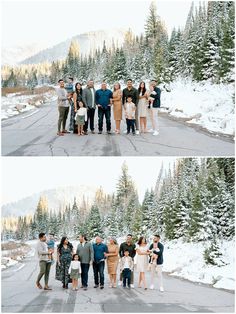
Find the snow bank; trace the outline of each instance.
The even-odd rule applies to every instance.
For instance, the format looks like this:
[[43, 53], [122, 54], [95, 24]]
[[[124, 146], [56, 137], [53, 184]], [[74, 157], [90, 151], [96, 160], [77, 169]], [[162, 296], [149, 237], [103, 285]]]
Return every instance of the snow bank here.
[[1, 254], [1, 269], [3, 270], [15, 265], [23, 261], [25, 257], [26, 258], [34, 256], [35, 252], [35, 249], [30, 247], [29, 245], [25, 245], [25, 244], [18, 241], [7, 241], [1, 244], [2, 247]]
[[235, 117], [234, 108], [234, 84], [213, 84], [209, 82], [202, 82], [198, 83], [187, 80], [177, 80], [169, 85], [168, 88], [170, 92], [163, 90], [162, 95], [162, 106], [166, 107], [169, 114], [172, 116], [179, 118], [184, 118], [188, 119], [188, 122], [200, 125], [210, 131], [229, 135], [233, 135], [235, 131], [234, 121]]
[[184, 243], [180, 240], [178, 241], [172, 241], [165, 245], [163, 271], [168, 272], [172, 275], [193, 281], [212, 285], [216, 288], [221, 288], [231, 290], [235, 290], [235, 275], [234, 271], [235, 267], [235, 261], [234, 252], [235, 248], [234, 241], [224, 241], [221, 246], [221, 252], [223, 255], [223, 260], [226, 265], [221, 267], [206, 265], [203, 257], [203, 253], [208, 243]]
[[1, 269], [5, 269], [12, 266], [16, 265], [18, 262], [17, 260], [14, 260], [10, 258], [6, 257], [2, 257], [1, 260]]
[[[49, 92], [48, 92], [41, 95], [40, 96], [41, 99], [39, 99], [38, 95], [17, 95], [17, 93], [7, 94], [7, 96], [2, 96], [1, 99], [1, 120], [4, 120], [24, 112], [29, 111], [38, 107], [45, 103], [50, 102], [56, 100], [56, 96]], [[38, 100], [33, 100], [36, 99]]]

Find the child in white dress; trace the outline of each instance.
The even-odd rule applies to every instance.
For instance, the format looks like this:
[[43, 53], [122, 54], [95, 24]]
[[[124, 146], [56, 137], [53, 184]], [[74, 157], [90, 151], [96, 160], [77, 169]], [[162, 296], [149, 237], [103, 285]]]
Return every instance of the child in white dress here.
[[70, 275], [71, 280], [72, 278], [72, 289], [73, 291], [78, 290], [78, 278], [80, 277], [81, 271], [81, 267], [78, 254], [74, 254], [69, 268], [68, 272]]
[[83, 126], [84, 128], [85, 123], [87, 120], [87, 107], [86, 109], [82, 101], [80, 101], [79, 104], [79, 108], [76, 113], [75, 118], [76, 123], [78, 126], [78, 135], [84, 135]]

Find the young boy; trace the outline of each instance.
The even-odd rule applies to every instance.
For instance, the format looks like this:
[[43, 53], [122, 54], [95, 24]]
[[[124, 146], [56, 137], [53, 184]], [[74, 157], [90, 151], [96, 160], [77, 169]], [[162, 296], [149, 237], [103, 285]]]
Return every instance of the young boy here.
[[127, 97], [127, 102], [124, 104], [125, 114], [127, 126], [127, 133], [128, 135], [130, 133], [130, 129], [132, 129], [132, 132], [134, 136], [135, 134], [135, 113], [136, 107], [134, 103], [132, 101], [132, 97], [130, 96]]
[[54, 234], [49, 234], [48, 236], [47, 247], [48, 245], [48, 250], [50, 250], [51, 254], [50, 256], [49, 254], [49, 263], [50, 261], [53, 265], [54, 261], [53, 256], [54, 252], [55, 244]]
[[124, 251], [124, 255], [121, 259], [120, 264], [120, 271], [122, 272], [123, 282], [123, 287], [126, 288], [126, 283], [128, 283], [128, 288], [130, 288], [131, 280], [131, 272], [134, 268], [134, 263], [132, 259], [129, 255], [129, 251], [127, 250]]

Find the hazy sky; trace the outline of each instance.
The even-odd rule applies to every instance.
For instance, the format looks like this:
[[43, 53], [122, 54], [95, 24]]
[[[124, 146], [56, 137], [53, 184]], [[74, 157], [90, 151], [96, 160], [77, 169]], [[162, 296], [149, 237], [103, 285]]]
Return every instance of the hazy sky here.
[[[35, 43], [51, 46], [75, 35], [89, 31], [100, 30], [111, 28], [127, 28], [131, 27], [134, 32], [138, 33], [143, 32], [143, 28], [145, 23], [151, 1], [147, 0], [77, 0], [61, 1], [52, 0], [48, 1], [44, 0], [38, 1], [27, 0], [23, 1], [19, 0], [2, 0], [1, 20], [2, 42], [3, 47]], [[156, 0], [158, 13], [165, 22], [169, 32], [171, 31], [174, 26], [184, 26], [189, 9], [191, 4], [190, 0], [181, 1], [177, 0], [168, 1], [164, 0]]]
[[156, 186], [155, 185], [162, 162], [166, 170], [171, 163], [172, 165], [175, 158], [141, 157], [72, 157], [68, 158], [60, 157], [10, 157], [2, 157], [2, 173], [1, 177], [2, 197], [2, 204], [18, 200], [44, 190], [64, 186], [76, 186], [82, 184], [96, 186], [102, 186], [106, 192], [114, 192], [116, 187], [117, 181], [121, 173], [121, 166], [125, 160], [129, 169], [129, 173], [135, 182], [139, 193], [142, 199], [146, 189]]

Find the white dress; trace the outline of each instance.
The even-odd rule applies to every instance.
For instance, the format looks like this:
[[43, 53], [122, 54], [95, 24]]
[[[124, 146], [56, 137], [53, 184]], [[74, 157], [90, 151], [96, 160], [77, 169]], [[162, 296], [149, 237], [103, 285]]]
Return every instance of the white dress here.
[[[147, 110], [148, 102], [146, 98], [143, 98], [139, 99], [138, 105], [139, 117], [147, 117]], [[142, 93], [140, 93], [140, 96], [142, 96]]]
[[[136, 254], [137, 258], [136, 256], [137, 269], [136, 267], [137, 272], [146, 272], [148, 267], [148, 261], [149, 255], [139, 255], [136, 251]], [[147, 252], [148, 248], [149, 249], [148, 245], [144, 246], [137, 246], [136, 250], [137, 249], [139, 249], [143, 254], [143, 252]]]

